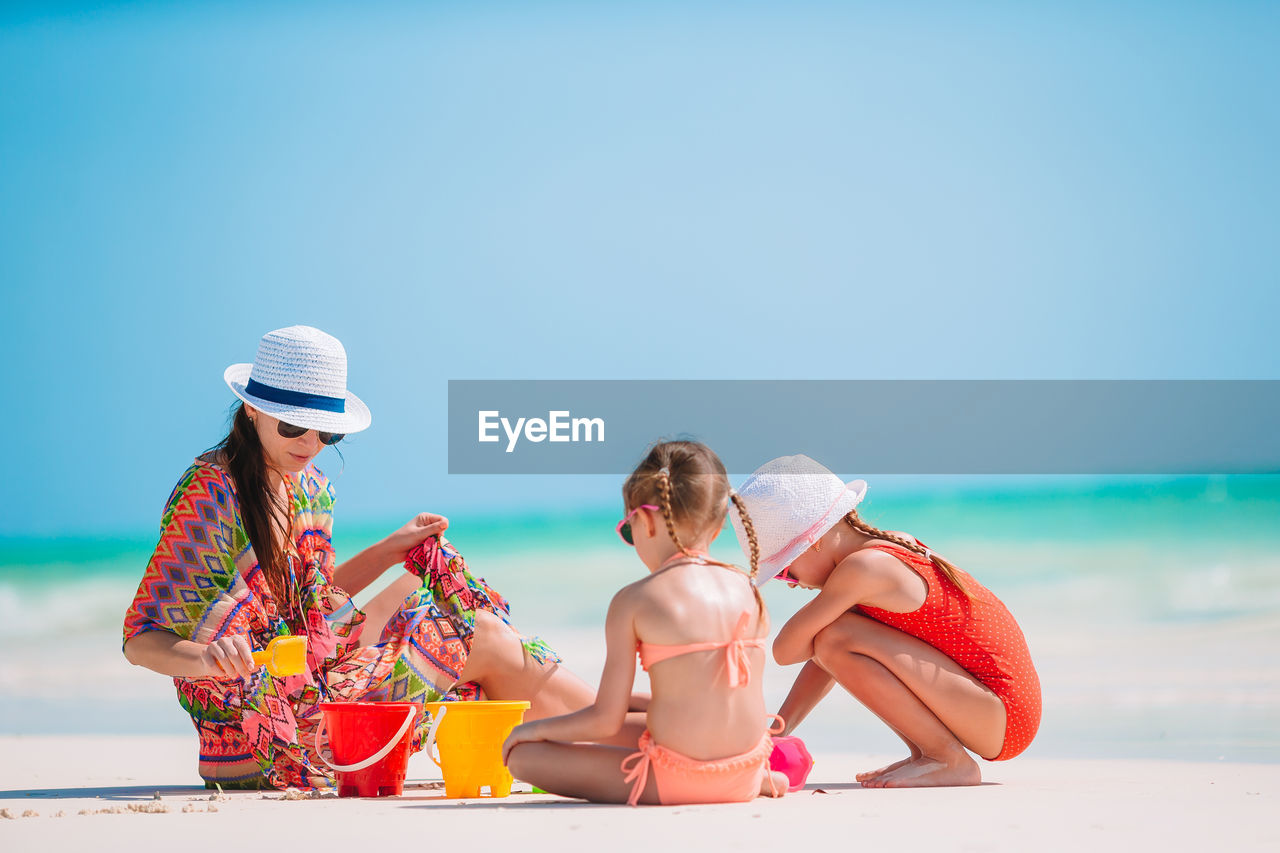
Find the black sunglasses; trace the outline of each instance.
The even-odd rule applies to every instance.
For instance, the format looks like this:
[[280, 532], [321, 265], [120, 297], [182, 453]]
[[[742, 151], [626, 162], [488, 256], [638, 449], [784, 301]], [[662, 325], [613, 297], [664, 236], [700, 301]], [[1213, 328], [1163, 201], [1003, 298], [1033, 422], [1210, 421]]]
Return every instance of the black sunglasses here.
[[[297, 438], [308, 432], [308, 428], [301, 427], [289, 424], [282, 420], [277, 420], [277, 432], [282, 437], [290, 439]], [[346, 434], [317, 431], [318, 437], [322, 444], [329, 446], [335, 445], [344, 438]]]

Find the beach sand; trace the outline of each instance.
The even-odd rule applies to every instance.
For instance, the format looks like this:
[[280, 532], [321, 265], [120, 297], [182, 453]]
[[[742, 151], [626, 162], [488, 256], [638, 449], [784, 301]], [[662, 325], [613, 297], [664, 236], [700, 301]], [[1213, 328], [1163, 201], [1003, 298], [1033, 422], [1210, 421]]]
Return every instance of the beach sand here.
[[0, 819], [0, 847], [7, 851], [52, 850], [202, 850], [300, 848], [331, 850], [430, 849], [446, 841], [513, 851], [651, 851], [719, 848], [753, 850], [819, 849], [956, 850], [1280, 850], [1280, 765], [1264, 764], [1022, 758], [984, 767], [985, 784], [972, 788], [909, 790], [862, 790], [852, 775], [899, 756], [821, 753], [806, 789], [779, 800], [760, 799], [748, 804], [635, 808], [591, 804], [531, 793], [522, 784], [506, 799], [448, 800], [433, 782], [440, 776], [421, 753], [410, 761], [408, 786], [402, 798], [289, 800], [279, 792], [230, 792], [218, 799], [197, 784], [192, 736], [0, 736], [0, 805], [13, 819]]

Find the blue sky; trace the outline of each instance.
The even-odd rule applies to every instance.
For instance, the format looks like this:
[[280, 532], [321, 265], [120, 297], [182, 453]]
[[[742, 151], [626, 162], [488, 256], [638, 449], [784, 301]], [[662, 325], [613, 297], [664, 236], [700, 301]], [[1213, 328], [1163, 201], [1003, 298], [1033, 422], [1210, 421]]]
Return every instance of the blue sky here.
[[344, 340], [351, 358], [350, 385], [374, 411], [374, 427], [347, 445], [338, 493], [347, 518], [400, 518], [420, 509], [473, 512], [616, 502], [618, 484], [607, 479], [447, 476], [444, 395], [452, 378], [1278, 378], [1275, 319], [1280, 303], [1280, 101], [1280, 9], [1269, 3], [983, 4], [731, 3], [229, 3], [5, 5], [0, 11], [0, 272], [6, 296], [0, 333], [11, 434], [0, 460], [0, 536], [150, 529], [186, 461], [220, 438], [231, 398], [220, 378], [227, 363], [250, 360], [262, 332], [296, 322], [316, 325]]

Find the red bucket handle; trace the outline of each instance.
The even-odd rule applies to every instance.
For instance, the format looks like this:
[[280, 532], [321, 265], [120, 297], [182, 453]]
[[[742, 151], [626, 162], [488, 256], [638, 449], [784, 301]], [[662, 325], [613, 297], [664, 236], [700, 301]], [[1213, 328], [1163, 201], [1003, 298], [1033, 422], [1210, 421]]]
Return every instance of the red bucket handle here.
[[323, 754], [323, 742], [326, 724], [326, 715], [322, 712], [316, 738], [316, 752], [324, 763], [332, 769], [339, 772], [353, 772], [365, 769], [380, 761], [387, 756], [408, 730], [414, 719], [417, 710], [416, 706], [408, 708], [408, 714], [398, 730], [387, 744], [367, 759], [348, 765], [339, 765], [332, 762]]

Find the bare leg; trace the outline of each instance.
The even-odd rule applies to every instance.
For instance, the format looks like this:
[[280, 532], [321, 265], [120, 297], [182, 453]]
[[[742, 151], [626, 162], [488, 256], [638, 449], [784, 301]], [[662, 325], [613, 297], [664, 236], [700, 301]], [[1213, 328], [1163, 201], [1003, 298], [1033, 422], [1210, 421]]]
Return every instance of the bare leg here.
[[[488, 611], [477, 611], [475, 615], [475, 631], [470, 652], [459, 678], [460, 682], [474, 681], [479, 683], [487, 696], [495, 700], [528, 700], [532, 705], [525, 715], [527, 721], [569, 713], [593, 704], [596, 691], [562, 665], [554, 663], [538, 663], [527, 654], [514, 630]], [[632, 713], [618, 734], [605, 742], [634, 749], [644, 728], [644, 715]]]
[[[818, 703], [827, 695], [836, 682], [833, 676], [821, 667], [818, 661], [810, 659], [804, 666], [779, 710], [779, 715], [783, 717], [785, 726], [782, 734], [789, 735]], [[909, 748], [909, 757], [872, 771], [868, 771], [855, 775], [858, 782], [866, 782], [905, 765], [921, 757], [921, 750], [895, 728], [895, 732]]]
[[[568, 744], [553, 742], [527, 742], [516, 745], [510, 753], [508, 767], [516, 778], [552, 793], [604, 803], [626, 803], [630, 795], [632, 783], [625, 782], [620, 763], [635, 751], [619, 747], [588, 744]], [[659, 804], [654, 776], [650, 772], [639, 802], [646, 804]]]
[[361, 631], [359, 646], [370, 646], [379, 642], [382, 633], [390, 619], [403, 605], [406, 598], [422, 584], [422, 580], [418, 577], [405, 572], [374, 597], [363, 609], [366, 619]]
[[980, 768], [964, 750], [969, 749], [985, 757], [995, 757], [1002, 747], [1006, 723], [1004, 705], [994, 693], [948, 657], [921, 640], [857, 614], [847, 613], [815, 637], [815, 659], [858, 699], [920, 753], [901, 764], [884, 769], [882, 774], [870, 776], [863, 784], [872, 787], [969, 785], [981, 782]]
[[[498, 617], [481, 609], [475, 613], [475, 630], [469, 655], [458, 682], [477, 681], [491, 699], [529, 699], [531, 707], [524, 717], [529, 720], [569, 713], [587, 706], [595, 701], [595, 690], [560, 664], [539, 664], [527, 655], [517, 634]], [[372, 645], [378, 642], [386, 625], [403, 605], [406, 598], [422, 585], [421, 577], [405, 572], [374, 597], [363, 609], [366, 616], [360, 645]], [[605, 743], [635, 749], [647, 723], [643, 711], [649, 700], [648, 694], [633, 694], [633, 707], [638, 707], [640, 713], [629, 713], [622, 729]]]
[[[492, 699], [529, 699], [532, 707], [525, 715], [528, 720], [568, 713], [591, 704], [595, 698], [595, 690], [559, 664], [539, 664], [526, 654], [517, 634], [498, 617], [484, 610], [475, 612], [475, 631], [469, 656], [459, 678], [460, 682], [477, 681]], [[361, 638], [362, 646], [377, 643], [387, 623], [403, 605], [406, 598], [423, 584], [420, 578], [406, 572], [375, 596], [363, 610], [366, 616]], [[637, 743], [638, 733], [629, 743]]]
[[[477, 681], [491, 699], [528, 699], [532, 704], [525, 716], [526, 721], [578, 711], [595, 701], [595, 690], [559, 663], [539, 664], [527, 655], [517, 634], [498, 617], [482, 609], [475, 614], [475, 630], [469, 655], [458, 682]], [[361, 646], [377, 644], [387, 623], [403, 605], [406, 598], [422, 585], [421, 578], [406, 572], [374, 597], [363, 610], [367, 616], [361, 636]], [[628, 713], [627, 721], [619, 733], [605, 742], [634, 749], [645, 728], [645, 714]], [[647, 705], [648, 695], [636, 694], [635, 701]]]
[[[851, 693], [893, 728], [894, 720], [913, 733], [920, 743], [917, 747], [921, 754], [890, 766], [859, 781], [866, 787], [897, 787], [893, 783], [902, 773], [916, 778], [915, 770], [926, 767], [930, 778], [918, 780], [920, 785], [971, 785], [980, 782], [980, 770], [957, 739], [919, 699], [883, 665], [869, 657], [853, 654], [847, 658], [840, 675], [841, 680], [851, 678]], [[908, 738], [910, 743], [917, 743], [915, 739]]]
[[525, 720], [531, 720], [568, 713], [585, 707], [594, 701], [595, 693], [591, 687], [560, 665], [552, 663], [539, 664], [526, 653], [517, 634], [500, 619], [487, 611], [477, 610], [475, 614], [475, 629], [469, 654], [459, 678], [461, 682], [476, 681], [492, 700], [527, 699], [532, 703]]

